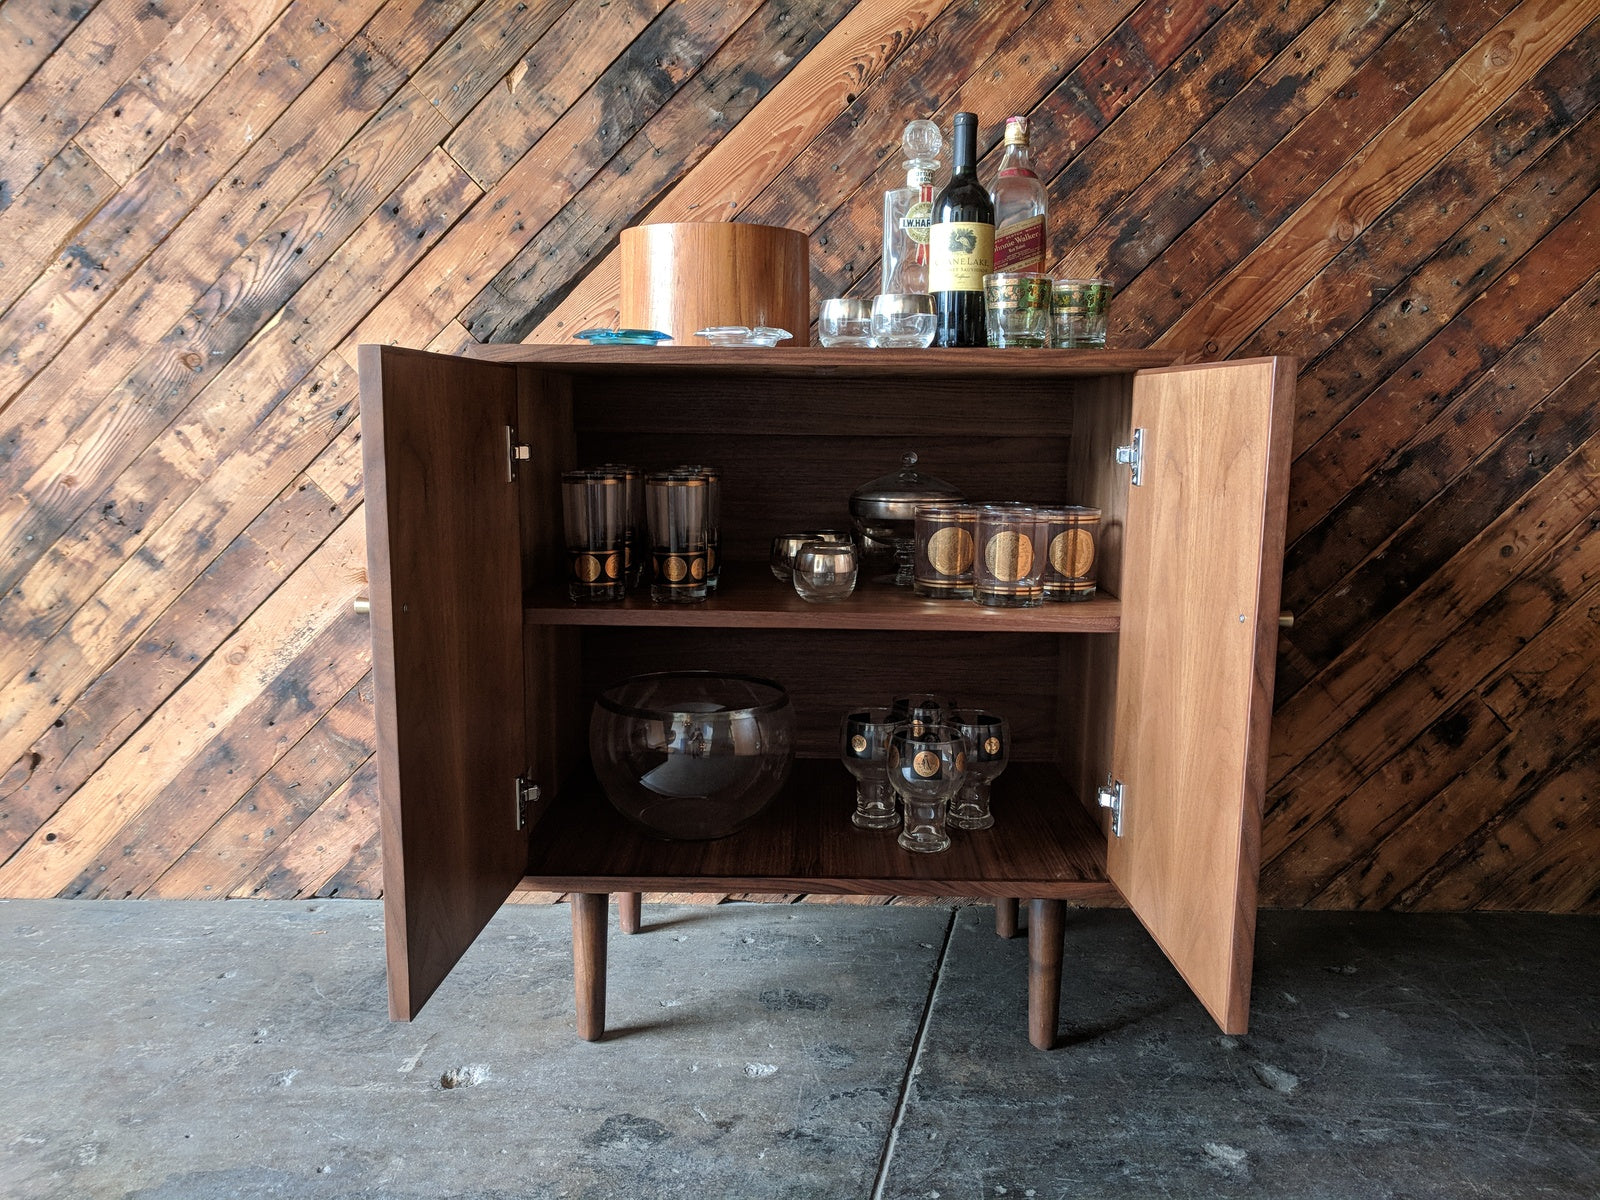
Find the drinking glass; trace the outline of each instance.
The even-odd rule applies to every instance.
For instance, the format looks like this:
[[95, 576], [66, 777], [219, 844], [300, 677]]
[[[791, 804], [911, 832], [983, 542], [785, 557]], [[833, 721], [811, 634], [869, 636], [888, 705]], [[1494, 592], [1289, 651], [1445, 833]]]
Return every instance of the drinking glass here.
[[947, 806], [962, 784], [966, 769], [966, 742], [960, 731], [952, 725], [928, 725], [918, 734], [910, 724], [897, 726], [891, 734], [887, 775], [904, 809], [903, 828], [897, 839], [899, 846], [912, 852], [931, 853], [947, 850], [951, 842], [945, 828]]
[[995, 823], [990, 806], [991, 783], [1006, 767], [1010, 748], [1009, 727], [1004, 717], [982, 709], [958, 709], [951, 715], [951, 722], [967, 740], [967, 760], [965, 777], [949, 809], [947, 822], [953, 827], [970, 830], [988, 829]]
[[872, 305], [869, 300], [858, 298], [835, 298], [824, 301], [819, 311], [818, 337], [822, 347], [871, 347], [874, 343], [871, 325]]
[[1052, 317], [1054, 344], [1059, 348], [1103, 348], [1106, 343], [1107, 320], [1112, 290], [1111, 281], [1100, 278], [1083, 279], [1061, 278], [1053, 281]]
[[628, 514], [626, 474], [619, 468], [564, 471], [561, 477], [564, 531], [569, 560], [568, 595], [573, 601], [610, 601], [623, 599], [626, 587], [627, 523]]
[[913, 590], [917, 595], [938, 599], [969, 599], [972, 595], [977, 510], [974, 506], [963, 504], [929, 503], [917, 505], [914, 514], [914, 555]]
[[890, 735], [899, 723], [888, 708], [868, 706], [848, 713], [843, 719], [841, 733], [841, 756], [844, 764], [857, 781], [856, 807], [851, 819], [857, 827], [869, 829], [885, 829], [898, 827], [900, 819], [888, 778], [888, 756]]
[[978, 512], [977, 531], [978, 546], [974, 566], [974, 600], [981, 605], [993, 607], [1036, 607], [1043, 602], [1042, 577], [1043, 564], [1036, 509], [1025, 504], [983, 505]]
[[936, 319], [932, 296], [919, 293], [889, 293], [877, 296], [872, 303], [871, 328], [874, 344], [880, 348], [926, 348], [931, 345], [936, 329]]
[[923, 727], [947, 723], [947, 715], [959, 707], [953, 699], [929, 694], [913, 694], [894, 698], [891, 705], [891, 711], [899, 721], [910, 724], [916, 732], [920, 733]]
[[706, 527], [708, 487], [698, 469], [651, 472], [646, 479], [646, 506], [652, 544], [651, 600], [657, 602], [672, 603], [703, 601], [707, 596], [706, 575], [707, 570]]
[[818, 541], [832, 543], [853, 543], [853, 535], [847, 530], [818, 530], [795, 533], [780, 534], [772, 540], [769, 561], [771, 571], [775, 578], [786, 583], [792, 580], [794, 559], [801, 546], [808, 541]]
[[1085, 601], [1093, 599], [1096, 593], [1096, 540], [1102, 513], [1097, 507], [1068, 506], [1038, 510], [1041, 543], [1044, 548], [1043, 593], [1047, 601]]
[[853, 542], [844, 543], [810, 540], [802, 544], [794, 557], [792, 583], [799, 597], [810, 602], [831, 602], [846, 599], [854, 591], [858, 570], [857, 556]]
[[1001, 272], [984, 275], [988, 346], [1002, 348], [1043, 348], [1050, 344], [1052, 282], [1049, 276], [1033, 272]]

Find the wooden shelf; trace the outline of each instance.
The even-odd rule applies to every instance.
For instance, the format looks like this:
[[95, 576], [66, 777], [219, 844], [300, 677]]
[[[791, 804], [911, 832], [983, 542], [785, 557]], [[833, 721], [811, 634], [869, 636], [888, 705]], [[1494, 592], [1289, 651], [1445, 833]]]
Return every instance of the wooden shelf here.
[[881, 630], [948, 632], [1112, 633], [1120, 629], [1120, 601], [1103, 595], [1087, 602], [1049, 603], [1033, 609], [991, 609], [963, 600], [940, 601], [921, 598], [907, 589], [872, 583], [861, 585], [848, 600], [814, 605], [801, 599], [789, 585], [777, 581], [765, 565], [744, 564], [726, 565], [720, 590], [702, 604], [653, 604], [646, 595], [635, 595], [616, 603], [578, 604], [567, 599], [564, 587], [540, 590], [526, 607], [526, 621], [532, 625], [631, 627]]
[[569, 784], [534, 830], [525, 889], [588, 892], [639, 891], [752, 891], [895, 895], [1023, 897], [1105, 902], [1117, 896], [1105, 875], [1106, 836], [1051, 765], [1015, 763], [994, 783], [995, 827], [981, 832], [951, 831], [953, 845], [944, 853], [925, 855], [905, 851], [896, 844], [895, 831], [864, 831], [850, 824], [855, 782], [836, 760], [799, 759], [785, 790], [755, 823], [731, 837], [707, 842], [669, 842], [651, 838], [619, 815], [587, 772]]

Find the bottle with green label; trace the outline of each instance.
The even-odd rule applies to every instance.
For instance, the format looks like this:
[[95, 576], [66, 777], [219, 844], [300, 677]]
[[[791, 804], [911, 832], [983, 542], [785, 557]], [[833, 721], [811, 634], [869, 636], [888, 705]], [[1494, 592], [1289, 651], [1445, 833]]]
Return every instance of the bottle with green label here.
[[933, 294], [936, 316], [935, 345], [943, 347], [979, 347], [987, 345], [983, 276], [993, 270], [994, 238], [994, 207], [988, 192], [976, 177], [976, 114], [961, 111], [954, 118], [952, 177], [935, 201], [929, 240], [929, 291]]

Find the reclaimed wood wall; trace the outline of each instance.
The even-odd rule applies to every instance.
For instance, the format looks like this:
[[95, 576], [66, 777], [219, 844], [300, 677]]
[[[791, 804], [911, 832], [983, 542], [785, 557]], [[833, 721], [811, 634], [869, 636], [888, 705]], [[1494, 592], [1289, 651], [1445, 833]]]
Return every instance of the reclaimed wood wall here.
[[453, 350], [478, 340], [559, 341], [615, 312], [618, 231], [642, 219], [746, 219], [808, 230], [816, 296], [875, 291], [879, 191], [899, 176], [897, 140], [905, 119], [976, 109], [991, 170], [1003, 116], [1028, 112], [1051, 194], [1053, 260], [1114, 278], [1113, 345], [1179, 347], [1202, 359], [1281, 352], [1301, 356], [1285, 601], [1299, 621], [1281, 640], [1262, 901], [1293, 906], [1600, 911], [1600, 591], [1600, 367], [1597, 363], [1600, 0], [78, 0], [6, 0], [0, 10], [0, 868], [0, 894], [125, 897], [372, 895], [378, 891], [370, 676], [364, 619], [353, 614], [364, 558], [354, 346], [373, 339]]

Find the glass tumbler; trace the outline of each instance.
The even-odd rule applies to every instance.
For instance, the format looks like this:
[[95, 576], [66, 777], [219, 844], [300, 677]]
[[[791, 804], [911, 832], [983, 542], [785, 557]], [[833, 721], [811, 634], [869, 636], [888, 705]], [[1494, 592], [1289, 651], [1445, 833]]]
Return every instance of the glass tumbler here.
[[651, 599], [656, 602], [675, 603], [703, 601], [707, 594], [706, 575], [707, 571], [706, 526], [708, 487], [699, 470], [673, 470], [649, 473], [645, 484], [647, 518], [652, 545]]
[[1050, 345], [1051, 302], [1052, 292], [1050, 276], [1033, 272], [1002, 272], [984, 275], [988, 346], [1000, 348], [1042, 348]]
[[1106, 343], [1107, 320], [1112, 289], [1110, 281], [1102, 278], [1082, 279], [1061, 278], [1053, 281], [1052, 316], [1054, 343], [1058, 348], [1103, 348]]
[[977, 531], [978, 546], [974, 567], [974, 600], [981, 605], [992, 607], [1036, 607], [1043, 603], [1042, 575], [1043, 565], [1036, 509], [1027, 505], [1008, 504], [980, 506], [978, 514]]
[[626, 558], [628, 551], [628, 491], [624, 468], [564, 471], [561, 477], [564, 531], [569, 560], [568, 595], [573, 601], [610, 601], [623, 599], [626, 587]]
[[874, 343], [871, 324], [872, 304], [869, 300], [858, 298], [835, 298], [824, 301], [819, 311], [818, 326], [818, 339], [823, 347], [871, 347]]
[[809, 541], [817, 541], [843, 544], [848, 543], [853, 544], [853, 535], [847, 530], [817, 530], [777, 535], [772, 541], [769, 560], [769, 567], [774, 577], [786, 584], [792, 580], [794, 559], [802, 545]]
[[979, 709], [958, 709], [951, 715], [951, 721], [967, 741], [967, 767], [965, 777], [948, 811], [948, 823], [955, 828], [978, 830], [992, 827], [994, 823], [990, 805], [991, 782], [1007, 767], [1010, 744], [1008, 723], [1001, 715]]
[[841, 757], [846, 767], [857, 781], [856, 807], [851, 819], [857, 827], [868, 829], [885, 829], [898, 827], [900, 819], [888, 778], [888, 757], [890, 736], [899, 722], [887, 707], [863, 707], [849, 713], [843, 719], [841, 731]]
[[797, 594], [804, 600], [815, 603], [832, 602], [846, 599], [854, 590], [859, 569], [854, 544], [811, 540], [802, 544], [796, 553], [793, 565], [792, 584]]
[[932, 296], [919, 293], [885, 293], [878, 296], [872, 301], [871, 328], [874, 344], [880, 348], [928, 348], [932, 342], [937, 328]]
[[946, 830], [947, 807], [963, 782], [966, 770], [966, 742], [959, 729], [949, 725], [927, 726], [919, 734], [909, 725], [900, 725], [891, 736], [888, 763], [889, 782], [900, 798], [904, 812], [903, 827], [896, 841], [903, 848], [913, 852], [932, 853], [948, 850], [951, 841]]
[[913, 590], [917, 595], [937, 599], [968, 599], [972, 596], [977, 514], [976, 507], [964, 504], [931, 503], [917, 505], [914, 511], [914, 544]]
[[1102, 513], [1097, 507], [1069, 506], [1058, 508], [1040, 509], [1038, 514], [1045, 557], [1042, 583], [1046, 601], [1085, 601], [1093, 599], [1096, 593], [1097, 536]]

